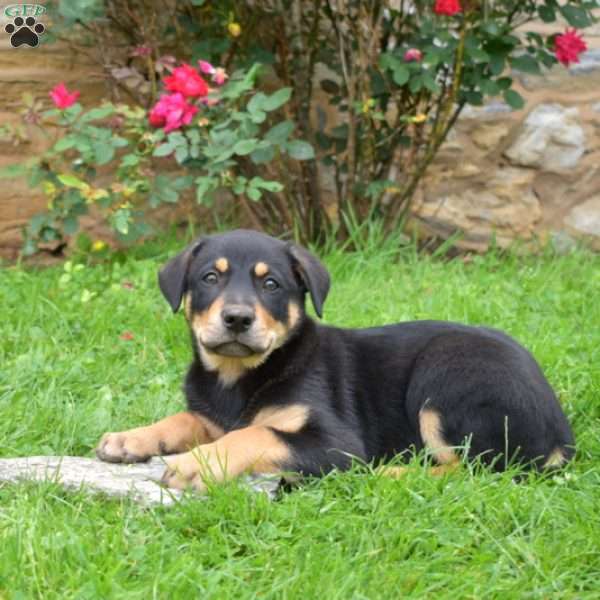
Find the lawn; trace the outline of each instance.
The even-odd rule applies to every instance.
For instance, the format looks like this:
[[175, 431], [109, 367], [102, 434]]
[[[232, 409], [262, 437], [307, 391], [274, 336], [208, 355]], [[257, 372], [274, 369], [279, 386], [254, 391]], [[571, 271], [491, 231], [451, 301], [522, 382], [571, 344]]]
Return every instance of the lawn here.
[[[431, 478], [418, 463], [402, 481], [382, 478], [363, 468], [307, 482], [273, 502], [234, 483], [215, 489], [206, 499], [188, 498], [176, 507], [144, 509], [129, 501], [114, 501], [80, 492], [66, 493], [53, 483], [0, 487], [0, 598], [318, 598], [328, 600], [358, 598], [600, 598], [600, 333], [600, 257], [582, 250], [563, 256], [522, 257], [493, 253], [468, 260], [418, 256], [410, 247], [398, 255], [386, 250], [324, 256], [335, 281], [325, 309], [325, 322], [353, 328], [413, 319], [446, 319], [503, 328], [533, 351], [558, 393], [577, 435], [578, 458], [562, 474], [528, 477], [516, 484], [512, 473], [494, 474], [466, 468], [441, 478]], [[40, 454], [90, 455], [101, 433], [148, 423], [183, 408], [180, 384], [191, 354], [183, 316], [173, 316], [156, 285], [156, 269], [177, 247], [171, 243], [138, 249], [123, 261], [81, 266], [68, 265], [36, 271], [13, 268], [0, 270], [0, 457]]]

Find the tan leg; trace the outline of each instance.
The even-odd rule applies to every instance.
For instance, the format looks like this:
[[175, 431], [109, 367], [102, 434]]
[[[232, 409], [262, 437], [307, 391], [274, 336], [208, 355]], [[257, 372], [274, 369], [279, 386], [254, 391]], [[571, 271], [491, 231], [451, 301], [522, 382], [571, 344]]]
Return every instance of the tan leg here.
[[144, 461], [153, 456], [181, 452], [193, 447], [198, 444], [210, 442], [223, 435], [223, 430], [202, 416], [188, 412], [182, 412], [161, 420], [149, 426], [141, 427], [122, 432], [104, 434], [96, 449], [97, 456], [102, 460], [109, 462], [122, 462], [127, 463]]
[[[458, 456], [454, 450], [444, 439], [442, 431], [441, 420], [438, 412], [433, 409], [422, 408], [419, 414], [419, 422], [421, 437], [425, 446], [431, 453], [435, 460], [439, 464], [428, 468], [428, 474], [435, 476], [440, 476], [455, 471], [460, 465], [460, 461]], [[394, 478], [401, 478], [409, 471], [409, 467], [397, 466], [388, 467], [383, 465], [377, 472], [382, 475]]]
[[182, 489], [191, 486], [198, 490], [205, 490], [207, 481], [221, 482], [248, 472], [261, 473], [279, 472], [283, 463], [290, 459], [290, 452], [287, 446], [270, 428], [262, 426], [251, 426], [246, 428], [233, 431], [212, 443], [198, 446], [192, 450], [166, 459], [167, 468], [163, 476], [163, 482], [170, 487]]

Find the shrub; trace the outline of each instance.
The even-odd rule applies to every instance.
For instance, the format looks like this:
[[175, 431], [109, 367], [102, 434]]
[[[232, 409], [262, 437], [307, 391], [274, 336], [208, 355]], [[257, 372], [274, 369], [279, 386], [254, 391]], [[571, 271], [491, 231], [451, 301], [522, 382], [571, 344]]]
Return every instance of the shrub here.
[[[201, 57], [237, 70], [231, 97], [223, 96], [217, 108], [207, 108], [211, 125], [203, 130], [204, 109], [195, 114], [189, 126], [171, 133], [149, 132], [143, 109], [112, 106], [112, 112], [122, 119], [128, 136], [95, 125], [106, 160], [128, 139], [126, 148], [137, 147], [136, 153], [118, 149], [117, 181], [142, 202], [175, 201], [177, 189], [191, 183], [196, 186], [198, 201], [206, 202], [215, 188], [224, 185], [232, 189], [254, 222], [273, 232], [291, 231], [304, 242], [321, 240], [332, 229], [343, 239], [356, 223], [368, 218], [378, 220], [386, 233], [394, 231], [406, 215], [417, 186], [466, 104], [479, 105], [497, 95], [516, 110], [525, 103], [514, 87], [513, 71], [536, 73], [557, 63], [575, 63], [586, 46], [577, 30], [590, 24], [597, 1], [444, 0], [363, 2], [359, 0], [299, 0], [238, 2], [198, 0], [165, 6], [161, 3], [115, 0], [104, 3], [80, 0], [90, 17], [80, 16], [96, 42], [106, 40], [106, 17], [128, 39], [137, 62], [112, 68], [113, 82], [122, 90], [130, 79], [137, 103], [149, 108], [156, 102], [158, 76], [174, 68], [168, 50], [192, 62]], [[160, 174], [151, 186], [141, 174], [153, 154], [172, 155], [185, 173], [173, 183]], [[106, 198], [114, 225], [132, 232], [135, 203], [110, 187]], [[551, 23], [562, 17], [573, 28], [545, 38], [525, 27], [536, 18]], [[257, 70], [248, 66], [257, 61], [264, 65], [262, 84], [281, 89], [270, 95], [249, 90]], [[277, 108], [291, 95], [283, 121], [266, 125], [266, 113]], [[66, 185], [66, 202], [95, 193], [80, 185]], [[98, 158], [93, 146], [82, 159], [80, 173], [84, 176]], [[60, 2], [65, 18], [77, 13], [76, 2]], [[37, 217], [30, 232], [38, 236], [43, 218]], [[295, 128], [303, 141], [288, 141]], [[102, 56], [111, 54], [106, 41]], [[201, 148], [210, 141], [209, 155]], [[90, 126], [83, 112], [78, 118]], [[72, 119], [68, 109], [61, 119]], [[334, 108], [325, 112], [324, 103]]]

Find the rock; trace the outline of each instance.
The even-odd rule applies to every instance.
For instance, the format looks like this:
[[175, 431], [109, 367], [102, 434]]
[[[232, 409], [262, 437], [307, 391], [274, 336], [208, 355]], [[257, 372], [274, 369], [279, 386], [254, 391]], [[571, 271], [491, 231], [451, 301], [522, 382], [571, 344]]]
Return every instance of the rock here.
[[456, 156], [456, 153], [464, 151], [464, 143], [462, 139], [459, 135], [456, 129], [451, 129], [449, 132], [440, 149], [440, 153], [446, 152], [451, 154], [452, 156]]
[[495, 123], [493, 124], [487, 124], [476, 128], [472, 133], [472, 139], [476, 146], [486, 151], [491, 150], [499, 146], [501, 142], [509, 133], [509, 126], [505, 123]]
[[580, 122], [578, 108], [565, 108], [558, 104], [542, 104], [535, 108], [529, 115], [524, 123], [524, 129], [512, 146], [506, 152], [506, 157], [514, 164], [529, 167], [534, 167], [553, 172], [562, 172], [575, 168], [585, 151], [585, 134]]
[[577, 241], [565, 231], [552, 231], [550, 234], [550, 239], [555, 252], [560, 255], [564, 255], [571, 252], [577, 248]]
[[463, 235], [457, 246], [477, 250], [485, 250], [493, 236], [499, 246], [506, 246], [516, 239], [528, 239], [532, 236], [536, 222], [541, 218], [541, 210], [539, 202], [532, 189], [532, 185], [535, 175], [534, 171], [512, 168], [497, 169], [488, 179], [479, 178], [464, 189], [459, 190], [451, 189], [444, 190], [442, 185], [433, 190], [427, 190], [421, 203], [415, 207], [414, 216], [423, 223], [434, 233], [446, 237], [456, 231], [462, 231]]
[[576, 206], [566, 215], [564, 220], [566, 224], [580, 234], [595, 236], [600, 238], [600, 195], [596, 195], [588, 199], [581, 204]]
[[466, 105], [461, 113], [460, 119], [489, 119], [493, 118], [504, 117], [507, 113], [511, 113], [513, 109], [505, 102], [494, 100], [480, 107]]
[[467, 162], [462, 162], [454, 167], [453, 172], [454, 177], [463, 178], [472, 177], [481, 173], [481, 169], [473, 163]]
[[574, 64], [569, 67], [569, 72], [575, 75], [587, 74], [600, 69], [600, 49], [592, 49], [580, 55], [580, 62]]
[[[172, 504], [182, 497], [182, 492], [163, 487], [159, 483], [165, 466], [160, 458], [154, 458], [145, 463], [128, 464], [115, 464], [103, 462], [95, 458], [43, 456], [0, 459], [0, 482], [10, 482], [15, 483], [21, 480], [57, 481], [66, 488], [78, 490], [84, 487], [93, 492], [104, 493], [113, 497], [129, 497], [143, 505], [161, 504], [166, 505]], [[263, 492], [273, 498], [279, 486], [280, 478], [269, 475], [248, 476], [245, 480], [252, 490]]]

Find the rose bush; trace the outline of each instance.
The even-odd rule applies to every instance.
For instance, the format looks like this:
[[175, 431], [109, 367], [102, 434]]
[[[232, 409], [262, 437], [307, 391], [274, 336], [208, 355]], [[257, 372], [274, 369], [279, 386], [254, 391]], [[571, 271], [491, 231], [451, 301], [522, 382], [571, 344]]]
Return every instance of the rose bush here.
[[[39, 242], [58, 242], [77, 231], [79, 218], [94, 206], [105, 214], [109, 222], [123, 240], [134, 239], [150, 230], [143, 218], [144, 207], [177, 202], [181, 191], [194, 187], [199, 201], [209, 205], [217, 188], [228, 188], [245, 202], [258, 202], [264, 194], [282, 190], [281, 183], [256, 175], [246, 176], [245, 163], [262, 165], [285, 153], [299, 161], [313, 156], [311, 146], [291, 137], [294, 127], [290, 121], [269, 120], [269, 114], [283, 106], [290, 99], [291, 89], [283, 88], [270, 95], [254, 90], [258, 66], [228, 75], [223, 68], [213, 66], [206, 61], [200, 61], [198, 70], [186, 63], [176, 67], [162, 80], [168, 93], [162, 94], [150, 111], [121, 104], [108, 103], [86, 110], [78, 103], [79, 91], [69, 91], [63, 83], [58, 84], [49, 94], [56, 108], [42, 113], [34, 120], [46, 130], [55, 129], [58, 133], [56, 141], [49, 150], [25, 166], [9, 170], [12, 175], [26, 169], [32, 185], [40, 186], [48, 198], [48, 212], [33, 217], [26, 232], [25, 253], [34, 253]], [[168, 175], [169, 167], [164, 162], [179, 165], [178, 175]], [[101, 168], [114, 163], [114, 169], [107, 174]], [[213, 88], [202, 78], [201, 72], [209, 75]]]
[[[94, 45], [102, 45], [103, 62], [119, 63], [108, 21], [129, 39], [132, 49], [126, 61], [111, 70], [115, 86], [136, 98], [129, 106], [111, 104], [85, 112], [77, 102], [64, 109], [59, 103], [72, 102], [69, 90], [55, 90], [58, 110], [46, 115], [67, 135], [33, 166], [33, 181], [43, 186], [49, 196], [50, 213], [36, 217], [29, 230], [30, 238], [73, 232], [77, 216], [91, 204], [101, 207], [118, 231], [129, 236], [144, 230], [138, 216], [144, 206], [176, 201], [181, 190], [193, 186], [199, 202], [210, 203], [215, 190], [225, 186], [234, 192], [251, 222], [275, 233], [292, 232], [304, 242], [323, 240], [333, 229], [341, 239], [356, 241], [360, 224], [370, 219], [388, 234], [402, 223], [420, 181], [466, 104], [478, 106], [497, 96], [515, 110], [525, 105], [516, 85], [515, 73], [538, 73], [559, 63], [566, 66], [578, 61], [586, 46], [581, 30], [592, 23], [597, 1], [435, 0], [367, 3], [357, 0], [340, 2], [299, 0], [238, 2], [231, 0], [139, 5], [128, 0], [59, 2], [67, 25], [83, 21]], [[257, 71], [249, 66], [258, 61], [264, 65], [263, 72], [272, 94], [254, 90]], [[94, 184], [98, 166], [104, 166], [116, 159], [112, 182]], [[543, 37], [527, 24], [537, 20], [557, 24], [554, 35]], [[178, 176], [169, 176], [154, 162], [159, 157], [182, 170]], [[171, 51], [187, 62], [178, 67]], [[295, 129], [303, 141], [289, 139]]]

